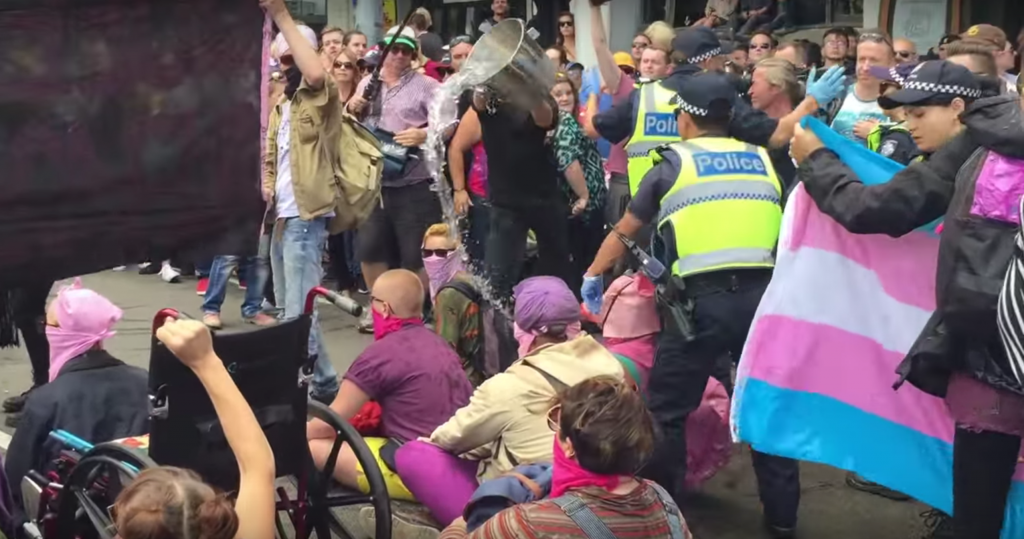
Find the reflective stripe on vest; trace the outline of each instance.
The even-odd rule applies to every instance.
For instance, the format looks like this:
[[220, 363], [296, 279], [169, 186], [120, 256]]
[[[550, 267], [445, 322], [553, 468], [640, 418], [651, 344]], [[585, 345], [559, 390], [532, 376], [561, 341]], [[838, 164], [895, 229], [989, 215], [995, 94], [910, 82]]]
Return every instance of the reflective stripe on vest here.
[[867, 149], [877, 153], [881, 147], [882, 138], [889, 133], [896, 131], [909, 133], [909, 130], [904, 123], [900, 123], [896, 124], [888, 124], [890, 125], [880, 124], [876, 125], [869, 134], [866, 140]]
[[641, 85], [639, 89], [639, 97], [634, 108], [634, 131], [625, 147], [628, 158], [628, 170], [630, 193], [634, 197], [643, 177], [655, 164], [650, 154], [654, 149], [679, 141], [679, 137], [675, 111], [676, 107], [671, 102], [676, 93], [666, 88], [658, 81]]
[[773, 250], [777, 243], [781, 221], [781, 186], [766, 150], [733, 139], [707, 137], [674, 144], [669, 147], [680, 156], [680, 172], [675, 184], [660, 201], [658, 228], [672, 226], [678, 259], [671, 267], [674, 275], [684, 276], [722, 269], [760, 267], [772, 267], [774, 263]]

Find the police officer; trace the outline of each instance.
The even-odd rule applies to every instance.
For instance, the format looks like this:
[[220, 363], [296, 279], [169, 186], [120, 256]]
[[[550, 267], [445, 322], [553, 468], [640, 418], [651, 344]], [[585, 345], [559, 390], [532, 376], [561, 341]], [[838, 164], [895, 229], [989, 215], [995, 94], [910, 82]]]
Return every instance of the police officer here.
[[[593, 122], [595, 130], [605, 139], [615, 144], [629, 139], [626, 149], [629, 157], [628, 171], [631, 195], [635, 196], [642, 178], [655, 165], [648, 154], [653, 148], [678, 141], [673, 118], [675, 108], [670, 102], [675, 93], [670, 89], [680, 87], [686, 79], [702, 71], [722, 71], [726, 60], [721, 43], [711, 29], [700, 26], [681, 30], [673, 40], [672, 59], [675, 65], [673, 73], [664, 80], [641, 85], [628, 99], [595, 116]], [[760, 146], [782, 147], [789, 142], [795, 126], [802, 117], [813, 113], [833, 100], [843, 91], [844, 76], [839, 68], [829, 71], [816, 80], [812, 77], [808, 80], [807, 97], [790, 114], [777, 121], [743, 103], [737, 103], [729, 125], [729, 134], [746, 142]]]
[[[766, 150], [728, 136], [731, 117], [739, 99], [730, 80], [722, 73], [704, 73], [688, 77], [673, 100], [681, 139], [660, 151], [661, 161], [645, 175], [627, 211], [602, 246], [588, 270], [582, 292], [588, 310], [599, 312], [602, 289], [601, 276], [626, 251], [617, 234], [632, 238], [646, 223], [653, 222], [666, 251], [671, 272], [665, 296], [672, 307], [686, 306], [693, 332], [671, 322], [670, 309], [662, 309], [663, 327], [649, 384], [650, 407], [663, 435], [643, 475], [658, 482], [677, 497], [682, 494], [686, 468], [685, 418], [698, 407], [716, 359], [728, 353], [737, 361], [759, 302], [769, 282], [781, 223], [781, 185]], [[753, 459], [767, 526], [775, 537], [790, 537], [795, 526], [799, 495], [799, 471], [797, 461], [753, 452]]]
[[[877, 124], [871, 131], [866, 139], [867, 148], [872, 151], [905, 165], [909, 165], [913, 160], [920, 160], [923, 156], [913, 139], [905, 121], [905, 112], [901, 106], [890, 109], [882, 109], [891, 122]], [[901, 64], [894, 67], [874, 66], [870, 68], [870, 74], [881, 81], [881, 94], [885, 96], [900, 90], [903, 83], [917, 65], [915, 64]]]

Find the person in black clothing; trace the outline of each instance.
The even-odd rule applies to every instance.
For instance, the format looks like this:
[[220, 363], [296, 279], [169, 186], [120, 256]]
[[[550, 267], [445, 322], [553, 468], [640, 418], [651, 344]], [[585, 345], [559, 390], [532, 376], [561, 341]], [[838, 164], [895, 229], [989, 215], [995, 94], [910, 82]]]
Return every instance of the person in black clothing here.
[[563, 201], [558, 181], [559, 175], [554, 156], [547, 142], [547, 133], [557, 126], [557, 104], [547, 95], [529, 111], [515, 104], [501, 100], [487, 90], [480, 88], [474, 92], [472, 105], [479, 118], [482, 139], [488, 162], [488, 195], [491, 206], [491, 226], [485, 249], [487, 273], [496, 295], [504, 300], [511, 297], [513, 287], [519, 280], [525, 252], [528, 231], [533, 230], [536, 235], [540, 260], [537, 266], [537, 274], [557, 276], [566, 281], [569, 256], [566, 222], [568, 210]]
[[773, 12], [775, 0], [741, 0], [739, 9], [736, 15], [736, 33], [742, 36], [749, 36], [756, 30], [763, 26], [771, 24], [775, 18]]
[[[121, 319], [122, 311], [101, 295], [76, 284], [61, 291], [46, 311], [46, 333], [51, 347], [48, 370], [57, 371], [43, 376], [50, 382], [34, 390], [29, 396], [7, 455], [6, 470], [12, 485], [20, 485], [23, 477], [33, 469], [44, 473], [62, 448], [47, 439], [52, 430], [65, 430], [90, 443], [98, 443], [147, 433], [149, 429], [148, 375], [145, 370], [127, 365], [103, 350], [103, 341], [113, 335], [112, 326]], [[19, 499], [20, 489], [14, 489], [15, 498]]]
[[[810, 132], [798, 129], [792, 143], [792, 154], [799, 164], [798, 176], [819, 208], [851, 232], [859, 234], [886, 234], [898, 238], [943, 216], [936, 281], [936, 309], [897, 371], [901, 376], [921, 390], [945, 400], [956, 425], [953, 444], [953, 526], [955, 539], [999, 539], [1002, 528], [1006, 503], [1024, 432], [1024, 388], [1010, 365], [996, 326], [998, 297], [1014, 247], [1014, 237], [1019, 226], [991, 207], [1012, 207], [1015, 214], [1020, 193], [998, 193], [990, 174], [982, 173], [990, 156], [1024, 159], [1024, 125], [1016, 96], [999, 95], [999, 84], [976, 78], [967, 68], [945, 61], [925, 61], [909, 77], [901, 90], [879, 99], [881, 107], [905, 106], [908, 126], [925, 158], [900, 171], [886, 184], [867, 186]], [[979, 204], [975, 196], [999, 198], [994, 204]]]
[[441, 61], [445, 54], [443, 41], [440, 36], [435, 33], [429, 31], [432, 25], [432, 20], [429, 12], [426, 8], [420, 7], [415, 12], [411, 18], [409, 25], [414, 31], [419, 42], [422, 54], [430, 60], [437, 62]]

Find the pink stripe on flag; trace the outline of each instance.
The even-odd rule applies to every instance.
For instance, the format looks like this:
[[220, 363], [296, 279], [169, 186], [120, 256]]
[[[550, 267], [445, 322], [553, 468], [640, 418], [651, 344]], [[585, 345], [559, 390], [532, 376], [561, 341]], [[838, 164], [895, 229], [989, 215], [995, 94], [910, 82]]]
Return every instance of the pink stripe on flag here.
[[751, 358], [749, 376], [781, 388], [824, 395], [888, 420], [951, 443], [953, 438], [953, 423], [942, 400], [925, 394], [908, 383], [895, 392], [891, 387], [898, 378], [894, 371], [903, 358], [903, 353], [886, 350], [870, 339], [834, 327], [802, 321], [785, 316], [767, 315], [759, 318], [746, 344], [744, 359]]
[[915, 232], [898, 239], [883, 235], [861, 235], [849, 233], [833, 219], [820, 211], [801, 186], [791, 195], [798, 198], [789, 208], [803, 213], [803, 218], [796, 216], [786, 248], [793, 251], [803, 248], [814, 248], [839, 254], [872, 271], [878, 276], [882, 287], [888, 295], [903, 303], [930, 310], [935, 308], [935, 271], [938, 253], [938, 238], [923, 232]]

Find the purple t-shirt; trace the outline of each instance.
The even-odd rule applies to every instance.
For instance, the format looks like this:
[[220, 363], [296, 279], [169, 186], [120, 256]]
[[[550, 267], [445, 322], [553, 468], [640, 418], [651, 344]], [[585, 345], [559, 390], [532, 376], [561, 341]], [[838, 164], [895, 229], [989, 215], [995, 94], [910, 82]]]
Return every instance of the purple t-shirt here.
[[473, 389], [462, 367], [461, 360], [449, 344], [431, 330], [421, 325], [410, 325], [390, 334], [367, 347], [357, 358], [345, 375], [346, 379], [354, 383], [382, 407], [381, 427], [383, 435], [407, 441], [430, 435], [436, 427], [449, 420], [458, 409], [468, 404]]

